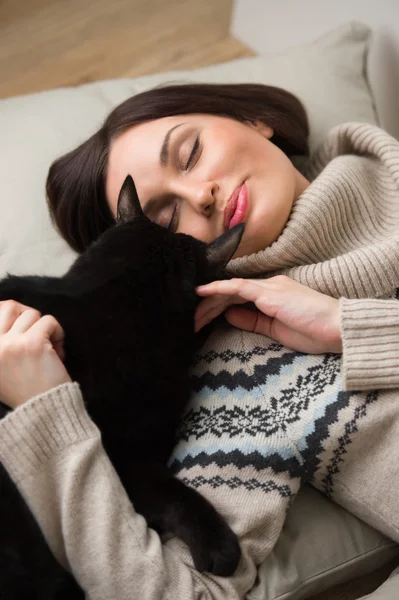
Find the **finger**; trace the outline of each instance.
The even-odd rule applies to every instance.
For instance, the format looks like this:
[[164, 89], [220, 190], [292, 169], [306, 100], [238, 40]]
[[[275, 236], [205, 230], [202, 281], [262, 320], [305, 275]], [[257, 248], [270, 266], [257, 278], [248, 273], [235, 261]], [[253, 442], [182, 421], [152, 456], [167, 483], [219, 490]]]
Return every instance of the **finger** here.
[[57, 353], [61, 360], [64, 360], [64, 353], [63, 346], [65, 338], [64, 330], [55, 318], [50, 315], [45, 315], [31, 327], [30, 332], [34, 335], [41, 335], [48, 339]]
[[249, 301], [255, 302], [260, 296], [264, 294], [267, 288], [267, 282], [261, 280], [237, 279], [216, 281], [206, 285], [207, 286], [200, 286], [196, 288], [196, 293], [202, 297], [214, 295], [229, 296], [242, 299]]
[[205, 297], [219, 294], [225, 295], [229, 294], [233, 294], [237, 288], [237, 282], [242, 280], [234, 279], [226, 280], [214, 281], [210, 283], [205, 285], [197, 286], [195, 292], [196, 290], [197, 295]]
[[229, 298], [225, 298], [221, 296], [214, 297], [213, 296], [208, 298], [201, 302], [197, 309], [195, 316], [194, 328], [195, 332], [197, 332], [214, 319], [225, 311], [228, 306], [230, 305]]
[[231, 304], [231, 300], [230, 297], [226, 297], [218, 295], [208, 297], [201, 301], [197, 308], [195, 316], [196, 319], [200, 319], [210, 311], [218, 307], [222, 307], [221, 310], [223, 310]]
[[21, 313], [17, 318], [14, 323], [11, 327], [9, 331], [15, 333], [23, 333], [30, 329], [31, 326], [41, 318], [41, 314], [38, 310], [28, 308]]
[[24, 311], [29, 310], [30, 307], [24, 305], [19, 303], [12, 300], [8, 300], [0, 302], [0, 335], [8, 332], [13, 325], [16, 320]]
[[228, 322], [235, 327], [247, 331], [260, 334], [271, 337], [273, 318], [269, 317], [258, 311], [254, 311], [242, 308], [234, 308], [229, 309], [226, 313], [225, 317]]
[[235, 304], [244, 304], [248, 301], [239, 295], [231, 295], [213, 294], [215, 295], [208, 296], [203, 299], [198, 306], [196, 312], [196, 317], [200, 318], [204, 315], [209, 311], [222, 306], [224, 311], [229, 305]]
[[223, 313], [231, 304], [237, 304], [246, 303], [246, 301], [237, 296], [231, 297], [230, 296], [224, 297], [219, 295], [217, 296], [212, 296], [203, 300], [198, 308], [195, 317], [195, 330], [196, 332]]
[[218, 310], [217, 308], [213, 308], [198, 318], [198, 317], [195, 318], [194, 327], [195, 332], [197, 332], [217, 317], [224, 312], [224, 308]]
[[235, 327], [248, 331], [264, 335], [280, 343], [287, 348], [300, 352], [316, 354], [325, 353], [325, 346], [305, 335], [291, 328], [286, 326], [275, 319], [267, 316], [260, 312], [254, 314], [253, 311], [241, 308], [230, 308], [226, 314], [226, 320]]
[[256, 280], [232, 279], [232, 280], [212, 282], [206, 286], [206, 290], [202, 290], [200, 286], [197, 290], [198, 295], [207, 294], [210, 290], [219, 296], [223, 295], [227, 295], [231, 297], [234, 304], [250, 302], [254, 303], [261, 312], [270, 317], [276, 316], [285, 296], [281, 289], [277, 289], [273, 283], [270, 285], [268, 280]]
[[[235, 295], [214, 294], [206, 297], [200, 302], [195, 315], [195, 331], [199, 331], [203, 327], [225, 311], [227, 308], [233, 304], [244, 304], [248, 303], [248, 299], [242, 295], [237, 294]], [[236, 289], [240, 280], [236, 280], [232, 287]], [[258, 296], [262, 297], [263, 291], [258, 292]], [[257, 285], [256, 280], [254, 283], [256, 287]], [[226, 282], [217, 282], [221, 284]]]

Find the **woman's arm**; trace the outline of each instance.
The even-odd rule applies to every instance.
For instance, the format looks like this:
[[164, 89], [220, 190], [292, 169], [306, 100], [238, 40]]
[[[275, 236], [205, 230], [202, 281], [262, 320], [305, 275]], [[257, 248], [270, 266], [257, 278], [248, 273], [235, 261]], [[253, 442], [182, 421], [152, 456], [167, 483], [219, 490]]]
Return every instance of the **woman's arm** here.
[[102, 446], [100, 432], [87, 414], [78, 384], [67, 383], [29, 401], [12, 412], [0, 422], [0, 458], [29, 505], [57, 559], [72, 572], [91, 600], [173, 599], [227, 599], [238, 597], [226, 579], [224, 585], [219, 585], [205, 574], [200, 574], [177, 554], [162, 544], [157, 533], [148, 528], [144, 518], [136, 514]]
[[62, 362], [64, 354], [63, 347], [64, 333], [58, 322], [50, 315], [42, 316], [39, 311], [12, 300], [0, 301], [0, 400], [13, 409], [34, 396], [42, 393], [60, 384], [71, 380]]
[[395, 299], [351, 299], [341, 298], [340, 303], [340, 314], [341, 332], [343, 343], [343, 377], [346, 390], [365, 390], [399, 388], [399, 301]]
[[16, 302], [0, 302], [0, 399], [14, 410], [0, 421], [0, 460], [9, 473], [27, 502], [57, 559], [72, 572], [91, 600], [175, 599], [179, 598], [213, 600], [241, 598], [254, 581], [256, 573], [246, 568], [237, 578], [219, 580], [198, 572], [193, 568], [189, 552], [176, 543], [173, 550], [161, 544], [159, 536], [148, 528], [144, 518], [136, 513], [102, 446], [100, 432], [87, 414], [79, 387], [71, 382], [63, 363], [63, 332], [56, 320]]

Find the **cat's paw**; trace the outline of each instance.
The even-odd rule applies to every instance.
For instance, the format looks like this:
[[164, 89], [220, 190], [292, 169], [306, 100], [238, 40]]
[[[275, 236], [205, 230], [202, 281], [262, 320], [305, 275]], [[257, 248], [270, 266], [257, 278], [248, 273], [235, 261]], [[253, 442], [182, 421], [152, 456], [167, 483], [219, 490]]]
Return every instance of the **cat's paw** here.
[[237, 567], [241, 557], [241, 551], [237, 537], [227, 524], [220, 519], [216, 527], [212, 528], [205, 526], [197, 534], [193, 540], [190, 548], [196, 569], [201, 572], [206, 571], [216, 575], [225, 577], [233, 575]]

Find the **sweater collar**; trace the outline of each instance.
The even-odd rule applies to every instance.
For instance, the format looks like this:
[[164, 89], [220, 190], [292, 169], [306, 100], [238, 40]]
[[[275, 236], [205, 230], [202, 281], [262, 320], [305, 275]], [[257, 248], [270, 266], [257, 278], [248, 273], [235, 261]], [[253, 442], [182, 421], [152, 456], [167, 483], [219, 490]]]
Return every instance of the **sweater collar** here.
[[309, 161], [306, 176], [313, 181], [295, 202], [289, 219], [279, 238], [270, 246], [257, 253], [230, 261], [229, 274], [239, 277], [254, 277], [286, 274], [299, 282], [336, 297], [376, 297], [392, 292], [399, 284], [399, 143], [377, 127], [362, 124], [350, 123], [334, 128], [323, 145]]

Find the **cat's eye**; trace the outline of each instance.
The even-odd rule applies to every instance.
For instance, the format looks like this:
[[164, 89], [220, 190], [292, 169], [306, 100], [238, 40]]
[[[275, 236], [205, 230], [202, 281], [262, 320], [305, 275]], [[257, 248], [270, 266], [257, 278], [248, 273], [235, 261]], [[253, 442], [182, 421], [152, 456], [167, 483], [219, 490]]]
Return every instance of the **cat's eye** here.
[[187, 170], [195, 164], [194, 161], [198, 160], [200, 152], [200, 138], [199, 134], [196, 138], [191, 151], [190, 155], [183, 168], [185, 171]]

